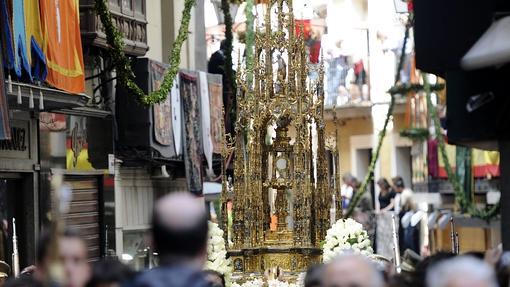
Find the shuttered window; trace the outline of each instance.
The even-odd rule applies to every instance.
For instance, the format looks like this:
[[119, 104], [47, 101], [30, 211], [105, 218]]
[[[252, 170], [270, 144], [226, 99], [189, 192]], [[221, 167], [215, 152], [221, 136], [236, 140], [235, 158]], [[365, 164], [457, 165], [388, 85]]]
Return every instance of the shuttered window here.
[[71, 186], [72, 190], [72, 199], [69, 212], [66, 217], [66, 224], [77, 229], [85, 240], [88, 248], [90, 260], [94, 261], [99, 259], [101, 255], [101, 232], [100, 191], [98, 183], [101, 177], [85, 176], [66, 176], [65, 182]]

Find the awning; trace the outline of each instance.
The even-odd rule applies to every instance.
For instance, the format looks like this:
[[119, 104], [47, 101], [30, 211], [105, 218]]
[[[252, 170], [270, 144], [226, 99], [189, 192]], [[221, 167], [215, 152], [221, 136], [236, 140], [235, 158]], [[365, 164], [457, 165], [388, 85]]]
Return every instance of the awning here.
[[[64, 110], [71, 110], [84, 107], [90, 98], [88, 95], [82, 94], [72, 94], [59, 90], [51, 88], [38, 86], [30, 84], [13, 81], [11, 91], [11, 84], [6, 80], [7, 93], [8, 97], [7, 98], [10, 110], [11, 109], [31, 111], [62, 112]], [[40, 99], [41, 93], [43, 98], [43, 105], [40, 104]], [[33, 98], [33, 108], [30, 104], [31, 95]], [[19, 96], [21, 97], [21, 104], [18, 104]]]

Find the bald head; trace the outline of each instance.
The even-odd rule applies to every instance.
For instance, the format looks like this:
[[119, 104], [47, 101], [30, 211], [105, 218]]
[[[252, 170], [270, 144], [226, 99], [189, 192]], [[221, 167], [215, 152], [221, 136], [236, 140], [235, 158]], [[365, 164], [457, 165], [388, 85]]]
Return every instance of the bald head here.
[[207, 237], [208, 227], [205, 207], [202, 202], [195, 197], [188, 193], [182, 192], [166, 195], [156, 202], [153, 215], [153, 226], [152, 233], [155, 247], [161, 258], [167, 257], [192, 259], [203, 256], [206, 252]]
[[367, 287], [383, 287], [383, 281], [382, 276], [376, 268], [374, 264], [365, 257], [360, 255], [350, 254], [348, 255], [343, 255], [336, 258], [326, 265], [324, 272], [323, 286], [326, 287], [352, 286]]

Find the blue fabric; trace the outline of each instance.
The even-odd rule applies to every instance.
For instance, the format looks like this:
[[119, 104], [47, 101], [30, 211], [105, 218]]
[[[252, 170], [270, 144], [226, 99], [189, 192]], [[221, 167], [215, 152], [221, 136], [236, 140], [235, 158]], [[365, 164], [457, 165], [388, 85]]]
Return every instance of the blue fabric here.
[[21, 77], [24, 72], [32, 81], [31, 72], [31, 68], [29, 62], [27, 51], [26, 34], [25, 28], [24, 9], [24, 0], [16, 0], [12, 2], [13, 4], [13, 35], [15, 51], [14, 56], [15, 60], [15, 64], [14, 69], [18, 77]]
[[2, 45], [3, 61], [5, 67], [10, 70], [13, 70], [15, 65], [14, 50], [12, 38], [11, 17], [7, 5], [7, 0], [0, 0], [0, 10], [1, 15], [0, 19], [0, 23], [2, 27], [1, 32]]
[[189, 267], [181, 266], [161, 266], [163, 267], [158, 267], [145, 272], [140, 275], [132, 282], [123, 287], [208, 287], [209, 285], [205, 279], [205, 277], [201, 270], [194, 269]]
[[48, 72], [46, 59], [43, 51], [33, 36], [31, 38], [31, 48], [32, 70], [32, 77], [36, 80], [41, 81], [41, 82], [45, 80]]

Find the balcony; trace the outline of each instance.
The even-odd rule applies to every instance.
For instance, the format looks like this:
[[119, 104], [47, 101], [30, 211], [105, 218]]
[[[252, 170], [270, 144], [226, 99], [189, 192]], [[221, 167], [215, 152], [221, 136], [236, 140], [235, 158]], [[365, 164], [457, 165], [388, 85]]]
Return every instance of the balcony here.
[[[109, 0], [108, 2], [114, 23], [119, 31], [124, 34], [124, 51], [127, 55], [134, 56], [141, 56], [145, 55], [149, 48], [147, 44], [147, 30], [146, 7], [146, 0]], [[108, 48], [106, 36], [103, 30], [103, 26], [94, 8], [94, 0], [80, 0], [80, 24], [83, 46], [93, 46], [101, 48]]]

